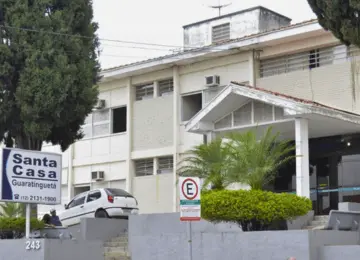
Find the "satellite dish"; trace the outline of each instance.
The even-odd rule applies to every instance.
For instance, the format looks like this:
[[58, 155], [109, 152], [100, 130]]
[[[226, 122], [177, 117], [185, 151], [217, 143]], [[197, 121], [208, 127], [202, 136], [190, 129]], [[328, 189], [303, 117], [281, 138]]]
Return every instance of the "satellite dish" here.
[[207, 0], [206, 2], [208, 7], [209, 7], [213, 9], [218, 9], [218, 13], [220, 17], [221, 16], [221, 12], [222, 8], [224, 8], [232, 4], [232, 2], [227, 0]]

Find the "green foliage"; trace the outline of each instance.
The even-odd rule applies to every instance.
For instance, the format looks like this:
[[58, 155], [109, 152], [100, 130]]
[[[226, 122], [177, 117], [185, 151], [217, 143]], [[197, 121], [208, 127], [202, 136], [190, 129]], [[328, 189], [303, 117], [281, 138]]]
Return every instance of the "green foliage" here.
[[360, 25], [359, 21], [360, 5], [360, 0], [350, 0], [343, 1], [337, 0], [333, 1], [325, 0], [308, 0], [309, 5], [318, 18], [319, 23], [324, 29], [329, 30], [340, 40], [347, 45], [353, 44], [360, 47]]
[[[22, 218], [16, 218], [0, 217], [0, 230], [3, 231], [25, 232], [25, 228], [26, 224], [25, 218], [21, 217]], [[30, 229], [33, 230], [40, 230], [44, 228], [44, 223], [41, 221], [35, 218], [34, 218], [30, 220]]]
[[306, 215], [312, 208], [311, 200], [304, 197], [299, 197], [294, 194], [278, 193], [256, 190], [223, 190], [221, 191], [203, 191], [201, 195], [201, 213], [203, 218], [211, 222], [229, 222], [238, 223], [244, 226], [251, 222], [254, 223], [254, 221], [264, 226], [269, 225], [275, 221], [284, 220], [290, 220], [298, 216]]
[[279, 133], [275, 134], [272, 133], [272, 129], [270, 126], [265, 132], [263, 136], [259, 138], [254, 131], [249, 131], [244, 133], [236, 132], [230, 134], [226, 137], [230, 140], [227, 144], [227, 148], [229, 155], [229, 159], [226, 164], [228, 168], [229, 178], [233, 184], [237, 182], [247, 184], [253, 189], [263, 189], [264, 186], [272, 182], [276, 176], [278, 168], [295, 158], [293, 151], [295, 150], [295, 145], [291, 144], [292, 141], [286, 140], [279, 140]]
[[180, 162], [181, 166], [178, 171], [180, 176], [189, 176], [198, 177], [204, 179], [204, 187], [211, 183], [212, 189], [224, 189], [229, 185], [233, 183], [241, 183], [249, 185], [253, 189], [262, 189], [275, 178], [279, 167], [294, 159], [293, 152], [296, 146], [287, 140], [279, 140], [279, 134], [273, 134], [271, 126], [265, 132], [263, 136], [257, 136], [254, 131], [232, 133], [226, 136], [227, 142], [225, 142], [220, 138], [214, 140], [206, 144], [198, 145], [187, 153], [185, 158]]
[[179, 175], [186, 177], [190, 176], [197, 177], [204, 179], [203, 187], [207, 187], [210, 183], [213, 189], [224, 189], [231, 183], [228, 177], [228, 171], [227, 164], [228, 152], [226, 147], [221, 139], [217, 139], [207, 144], [202, 144], [195, 147], [191, 150], [186, 153], [184, 159], [179, 163], [182, 165], [178, 170]]
[[8, 202], [6, 202], [1, 204], [0, 205], [0, 216], [2, 217], [13, 218], [23, 216], [25, 215], [25, 204]]
[[0, 26], [2, 26], [0, 36], [0, 138], [7, 132], [8, 136], [5, 141], [11, 147], [9, 136], [15, 139], [16, 147], [25, 149], [40, 150], [43, 141], [50, 142], [55, 145], [59, 144], [64, 152], [71, 143], [82, 137], [80, 128], [83, 124], [86, 116], [90, 113], [97, 99], [98, 92], [96, 85], [99, 79], [100, 66], [97, 59], [99, 43], [96, 33], [98, 26], [93, 20], [92, 0], [40, 0], [20, 1], [0, 1]]

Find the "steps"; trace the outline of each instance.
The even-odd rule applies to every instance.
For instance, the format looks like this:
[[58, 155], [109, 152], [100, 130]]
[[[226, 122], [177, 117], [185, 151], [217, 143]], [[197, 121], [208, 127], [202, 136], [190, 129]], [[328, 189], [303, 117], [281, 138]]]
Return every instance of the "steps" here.
[[311, 221], [310, 225], [303, 228], [303, 229], [312, 230], [324, 229], [327, 224], [329, 217], [328, 215], [324, 215], [320, 216], [315, 216], [313, 220]]
[[128, 248], [128, 238], [126, 233], [122, 236], [114, 238], [109, 241], [104, 243], [104, 260], [131, 260], [131, 259]]

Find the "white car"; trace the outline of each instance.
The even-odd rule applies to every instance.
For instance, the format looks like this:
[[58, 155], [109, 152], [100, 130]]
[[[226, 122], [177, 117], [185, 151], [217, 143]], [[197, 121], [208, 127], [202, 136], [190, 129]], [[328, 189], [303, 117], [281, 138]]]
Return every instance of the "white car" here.
[[65, 204], [65, 209], [59, 216], [63, 226], [71, 226], [80, 223], [80, 219], [88, 217], [93, 218], [128, 218], [129, 215], [136, 214], [139, 212], [137, 200], [130, 194], [122, 189], [102, 188], [81, 193], [76, 196], [67, 204]]

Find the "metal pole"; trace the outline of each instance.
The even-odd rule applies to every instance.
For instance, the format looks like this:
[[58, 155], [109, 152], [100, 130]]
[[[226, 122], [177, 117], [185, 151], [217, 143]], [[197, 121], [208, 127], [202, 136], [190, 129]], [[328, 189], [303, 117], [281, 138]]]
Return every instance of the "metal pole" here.
[[192, 224], [191, 222], [193, 221], [188, 221], [188, 244], [189, 256], [189, 260], [192, 260], [193, 259], [192, 254]]
[[27, 240], [30, 236], [30, 225], [31, 209], [31, 204], [27, 203], [26, 206], [26, 228], [25, 233]]

